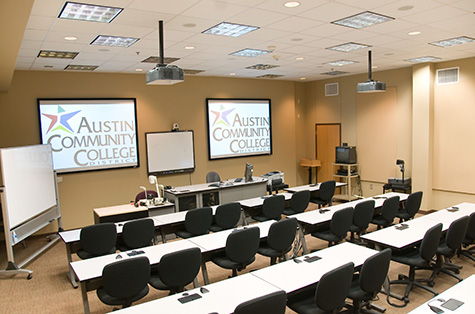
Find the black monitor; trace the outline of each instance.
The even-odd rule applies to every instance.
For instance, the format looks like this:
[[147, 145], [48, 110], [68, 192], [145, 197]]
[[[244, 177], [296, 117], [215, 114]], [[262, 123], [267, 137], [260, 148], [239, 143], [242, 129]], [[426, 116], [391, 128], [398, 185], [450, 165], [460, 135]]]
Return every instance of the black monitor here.
[[253, 174], [253, 165], [246, 163], [244, 176], [245, 182], [249, 182], [254, 180], [252, 178]]
[[356, 147], [354, 146], [337, 146], [335, 152], [335, 163], [350, 164], [354, 164], [357, 162], [356, 153]]

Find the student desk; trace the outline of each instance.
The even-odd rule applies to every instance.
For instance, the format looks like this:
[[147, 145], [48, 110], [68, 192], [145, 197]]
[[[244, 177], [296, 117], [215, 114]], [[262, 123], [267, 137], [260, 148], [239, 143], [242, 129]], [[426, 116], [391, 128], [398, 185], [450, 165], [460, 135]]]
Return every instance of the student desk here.
[[260, 212], [263, 205], [264, 201], [266, 198], [275, 197], [280, 195], [284, 196], [285, 202], [290, 201], [292, 194], [290, 193], [279, 193], [279, 194], [264, 196], [255, 197], [247, 199], [238, 200], [244, 212], [244, 219], [245, 219], [244, 223], [247, 224], [247, 221], [249, 217]]
[[[304, 190], [309, 190], [311, 193], [319, 191], [321, 184], [322, 183], [318, 183], [314, 184], [311, 184], [293, 187], [283, 189], [291, 193], [293, 193]], [[348, 183], [340, 182], [336, 182], [336, 188], [337, 188], [348, 185], [346, 184]]]
[[[101, 286], [102, 282], [102, 269], [108, 264], [117, 261], [116, 257], [119, 255], [124, 259], [129, 258], [134, 258], [128, 256], [126, 251], [78, 261], [72, 262], [70, 264], [72, 269], [79, 280], [84, 310], [86, 314], [90, 314], [87, 292], [90, 291], [95, 290]], [[168, 243], [141, 248], [145, 253], [137, 256], [145, 256], [150, 260], [150, 265], [154, 265], [158, 264], [162, 256], [169, 253], [198, 246], [187, 240], [181, 240]]]
[[130, 314], [161, 313], [186, 314], [232, 313], [238, 305], [246, 301], [281, 290], [276, 287], [248, 273], [207, 285], [206, 289], [210, 292], [202, 293], [199, 288], [191, 290], [185, 292], [189, 295], [198, 294], [201, 298], [185, 303], [181, 303], [177, 300], [182, 298], [184, 293], [180, 293], [137, 305], [113, 312], [119, 314]]
[[353, 207], [357, 204], [364, 201], [369, 200], [375, 200], [375, 208], [380, 208], [386, 199], [393, 196], [399, 196], [401, 202], [406, 200], [408, 196], [407, 194], [399, 193], [392, 192], [381, 195], [376, 196], [352, 201], [328, 207], [325, 207], [320, 210], [316, 210], [308, 211], [293, 215], [287, 217], [292, 218], [296, 218], [298, 221], [300, 226], [299, 231], [299, 235], [303, 245], [304, 254], [307, 254], [308, 250], [306, 244], [305, 238], [305, 234], [310, 233], [317, 226], [327, 222], [331, 221], [333, 214], [337, 211], [349, 207]]
[[[170, 201], [175, 203], [175, 210], [180, 211], [212, 205], [222, 204], [249, 198], [266, 195], [267, 191], [266, 190], [267, 180], [259, 177], [253, 177], [253, 181], [246, 182], [243, 180], [239, 182], [232, 180], [220, 182], [199, 184], [177, 187], [173, 189], [165, 189], [165, 197]], [[209, 204], [211, 199], [213, 204]]]
[[[475, 291], [475, 275], [471, 275], [471, 276], [458, 283], [450, 288], [431, 299], [410, 312], [408, 314], [428, 314], [435, 313], [429, 308], [429, 304], [443, 310], [445, 313], [464, 314], [471, 314], [475, 312], [475, 300], [473, 297], [473, 291]], [[459, 307], [452, 311], [442, 306], [444, 302], [450, 299], [455, 299], [464, 303]], [[440, 299], [445, 301], [439, 301]]]
[[127, 204], [98, 208], [93, 209], [94, 217], [94, 223], [96, 224], [106, 222], [121, 222], [123, 221], [141, 218], [150, 217], [157, 215], [174, 212], [174, 204], [169, 202], [165, 202], [164, 204], [147, 206], [140, 206], [136, 207], [132, 204]]
[[310, 257], [317, 256], [322, 259], [311, 262], [305, 262], [304, 256], [296, 258], [301, 263], [297, 263], [293, 259], [251, 272], [253, 275], [283, 290], [288, 294], [300, 289], [311, 285], [317, 283], [324, 274], [340, 266], [349, 262], [354, 262], [355, 268], [362, 265], [367, 258], [372, 256], [378, 252], [378, 251], [354, 244], [349, 242], [345, 242], [309, 254], [304, 255]]

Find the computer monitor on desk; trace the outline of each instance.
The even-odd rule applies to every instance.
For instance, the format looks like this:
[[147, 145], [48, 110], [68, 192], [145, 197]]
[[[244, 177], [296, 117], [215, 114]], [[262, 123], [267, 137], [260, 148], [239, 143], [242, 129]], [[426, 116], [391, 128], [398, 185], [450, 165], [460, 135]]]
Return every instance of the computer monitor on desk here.
[[253, 174], [253, 165], [246, 163], [244, 176], [245, 182], [249, 182], [254, 180], [252, 178]]

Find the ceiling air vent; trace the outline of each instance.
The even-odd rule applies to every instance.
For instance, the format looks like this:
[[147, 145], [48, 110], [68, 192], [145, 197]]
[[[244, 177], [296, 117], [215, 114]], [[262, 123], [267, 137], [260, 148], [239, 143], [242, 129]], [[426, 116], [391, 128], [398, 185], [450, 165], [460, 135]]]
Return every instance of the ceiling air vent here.
[[459, 81], [459, 69], [460, 68], [456, 67], [454, 68], [450, 68], [437, 70], [437, 83], [438, 85], [451, 84], [458, 83]]
[[339, 87], [338, 83], [331, 83], [329, 84], [325, 84], [325, 96], [338, 96], [339, 92]]

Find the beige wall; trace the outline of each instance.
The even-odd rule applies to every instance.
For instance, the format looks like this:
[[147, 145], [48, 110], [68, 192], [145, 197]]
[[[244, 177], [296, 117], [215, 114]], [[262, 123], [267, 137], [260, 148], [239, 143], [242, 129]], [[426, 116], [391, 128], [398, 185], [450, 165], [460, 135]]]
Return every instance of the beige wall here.
[[[140, 167], [136, 169], [123, 169], [67, 174], [60, 175], [64, 181], [59, 184], [59, 193], [64, 229], [71, 229], [93, 223], [93, 208], [122, 204], [133, 200], [141, 185], [148, 186], [144, 132], [163, 131], [170, 130], [174, 122], [178, 122], [181, 129], [194, 130], [196, 171], [190, 174], [165, 175], [158, 178], [161, 184], [176, 186], [205, 182], [206, 173], [211, 170], [217, 170], [223, 179], [243, 176], [245, 162], [253, 163], [255, 176], [275, 170], [285, 171], [285, 181], [292, 185], [296, 185], [296, 124], [299, 119], [295, 114], [294, 82], [250, 79], [186, 77], [185, 82], [171, 86], [145, 86], [145, 75], [125, 74], [79, 73], [53, 72], [34, 72], [16, 71], [8, 93], [0, 93], [0, 147], [6, 147], [36, 144], [40, 142], [39, 123], [36, 98], [108, 98], [137, 98], [137, 106]], [[270, 98], [272, 103], [273, 155], [256, 157], [209, 161], [208, 156], [205, 108], [207, 97], [222, 98]]]

